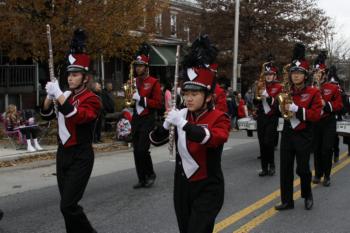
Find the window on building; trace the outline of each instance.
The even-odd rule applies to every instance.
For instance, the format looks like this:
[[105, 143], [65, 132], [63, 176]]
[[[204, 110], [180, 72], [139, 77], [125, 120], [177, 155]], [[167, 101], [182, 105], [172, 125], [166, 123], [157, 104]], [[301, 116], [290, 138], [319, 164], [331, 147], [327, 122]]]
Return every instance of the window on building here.
[[162, 30], [162, 14], [158, 14], [160, 15], [155, 16], [155, 21], [156, 33], [160, 34]]
[[177, 35], [177, 15], [175, 14], [171, 14], [170, 19], [171, 32], [171, 36], [176, 37]]

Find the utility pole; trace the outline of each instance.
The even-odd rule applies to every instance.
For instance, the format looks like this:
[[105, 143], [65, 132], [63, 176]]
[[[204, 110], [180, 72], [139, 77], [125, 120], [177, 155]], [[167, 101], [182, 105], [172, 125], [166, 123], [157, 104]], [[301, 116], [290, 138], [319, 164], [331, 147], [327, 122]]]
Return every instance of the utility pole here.
[[238, 49], [238, 42], [239, 24], [239, 16], [240, 0], [235, 0], [235, 18], [234, 35], [234, 39], [233, 58], [233, 72], [232, 87], [235, 92], [237, 89], [237, 67]]

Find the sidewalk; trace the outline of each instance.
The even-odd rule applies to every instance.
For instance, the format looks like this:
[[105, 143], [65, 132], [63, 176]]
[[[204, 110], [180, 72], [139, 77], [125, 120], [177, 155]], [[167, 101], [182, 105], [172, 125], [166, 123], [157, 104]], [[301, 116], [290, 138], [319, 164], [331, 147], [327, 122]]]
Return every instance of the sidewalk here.
[[[42, 146], [44, 150], [41, 151], [29, 152], [28, 153], [26, 149], [16, 149], [9, 147], [11, 146], [0, 145], [0, 161], [9, 161], [16, 160], [29, 157], [36, 157], [42, 155], [55, 155], [55, 154], [57, 150], [57, 145], [42, 145]], [[115, 141], [113, 142], [104, 143], [98, 144], [93, 144], [95, 151], [114, 150], [125, 150], [129, 149], [123, 142]]]
[[[54, 156], [57, 150], [57, 145], [41, 145], [44, 149], [43, 151], [27, 152], [26, 149], [22, 149], [18, 150], [14, 149], [9, 146], [1, 145], [0, 143], [0, 162], [12, 161], [25, 158], [33, 158], [41, 156], [49, 155]], [[131, 150], [124, 142], [116, 141], [104, 143], [98, 144], [93, 144], [94, 149], [96, 153], [106, 152], [113, 151], [126, 151]], [[231, 132], [229, 141], [226, 145], [237, 145], [248, 142], [256, 140], [256, 132], [254, 133], [254, 137], [250, 138], [246, 136], [246, 130], [241, 130], [243, 131]]]

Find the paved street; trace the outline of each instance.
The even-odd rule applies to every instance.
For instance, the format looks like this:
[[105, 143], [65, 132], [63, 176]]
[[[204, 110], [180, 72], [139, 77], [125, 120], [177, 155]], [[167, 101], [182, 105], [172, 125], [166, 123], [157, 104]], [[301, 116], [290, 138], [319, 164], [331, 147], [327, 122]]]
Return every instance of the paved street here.
[[[215, 232], [243, 232], [247, 231], [256, 232], [349, 232], [350, 224], [347, 220], [349, 214], [350, 178], [350, 159], [343, 153], [342, 160], [335, 166], [331, 187], [327, 188], [320, 186], [314, 187], [314, 194], [315, 203], [313, 211], [306, 211], [303, 207], [303, 200], [297, 199], [299, 186], [295, 189], [296, 193], [295, 209], [279, 213], [275, 212], [272, 207], [279, 202], [279, 172], [273, 177], [259, 178], [257, 174], [260, 167], [260, 161], [256, 159], [258, 152], [258, 146], [256, 138], [247, 138], [244, 132], [232, 133], [230, 140], [225, 146], [222, 163], [225, 177], [226, 188], [225, 202], [223, 208], [218, 217]], [[152, 189], [133, 190], [132, 186], [136, 181], [132, 153], [128, 151], [100, 154], [96, 156], [94, 171], [82, 202], [86, 212], [98, 232], [111, 233], [173, 233], [178, 232], [172, 203], [173, 171], [174, 163], [168, 160], [168, 154], [166, 146], [161, 148], [152, 148], [153, 159], [155, 163], [155, 170], [158, 177], [155, 185]], [[57, 233], [64, 232], [64, 222], [59, 210], [59, 197], [56, 185], [55, 168], [53, 160], [15, 167], [0, 169], [1, 184], [0, 189], [0, 206], [5, 212], [5, 217], [0, 223], [0, 233]], [[345, 150], [344, 146], [341, 151]]]

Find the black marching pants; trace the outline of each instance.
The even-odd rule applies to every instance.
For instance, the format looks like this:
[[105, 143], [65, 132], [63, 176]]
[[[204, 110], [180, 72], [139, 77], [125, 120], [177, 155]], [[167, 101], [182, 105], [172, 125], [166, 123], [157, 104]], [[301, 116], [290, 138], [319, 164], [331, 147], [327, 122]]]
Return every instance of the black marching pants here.
[[81, 199], [83, 195], [92, 171], [94, 160], [94, 153], [91, 144], [81, 145], [73, 146], [69, 148], [63, 148], [62, 144], [58, 148], [56, 161], [57, 175], [58, 186], [61, 198], [60, 207], [62, 213], [64, 217], [67, 233], [90, 233], [95, 232], [83, 210], [83, 209], [78, 203]]
[[263, 171], [267, 171], [268, 170], [268, 166], [273, 167], [275, 166], [274, 159], [274, 151], [276, 136], [278, 134], [277, 129], [278, 121], [278, 117], [263, 115], [258, 117], [257, 122], [258, 139], [259, 141], [261, 160], [261, 166]]
[[149, 150], [150, 148], [150, 143], [149, 134], [155, 125], [155, 121], [154, 116], [150, 115], [146, 116], [137, 116], [133, 117], [132, 122], [132, 140], [134, 151], [134, 155], [135, 165], [137, 173], [138, 178], [140, 182], [145, 182], [147, 177], [154, 174], [153, 165]]
[[333, 151], [334, 157], [338, 157], [337, 156], [339, 157], [339, 151], [340, 153], [339, 144], [340, 140], [339, 139], [339, 135], [336, 133], [335, 135], [333, 147]]
[[314, 156], [315, 176], [319, 178], [324, 177], [329, 178], [330, 176], [332, 165], [333, 150], [334, 142], [336, 134], [336, 121], [335, 116], [331, 115], [322, 119], [314, 125]]
[[293, 204], [293, 193], [294, 171], [294, 161], [296, 158], [297, 169], [296, 167], [296, 172], [299, 176], [301, 181], [301, 194], [302, 198], [306, 198], [312, 196], [311, 187], [311, 180], [312, 176], [309, 165], [310, 155], [312, 148], [312, 129], [309, 125], [307, 128], [300, 131], [294, 131], [289, 124], [285, 124], [283, 130], [281, 139], [280, 154], [280, 176], [281, 196], [281, 200], [283, 204], [287, 203], [289, 204]]
[[174, 191], [174, 205], [180, 233], [212, 233], [214, 228], [215, 220], [223, 204], [224, 198], [224, 182], [223, 178], [216, 178], [210, 177], [204, 180], [192, 182], [188, 181], [184, 174], [175, 174]]

